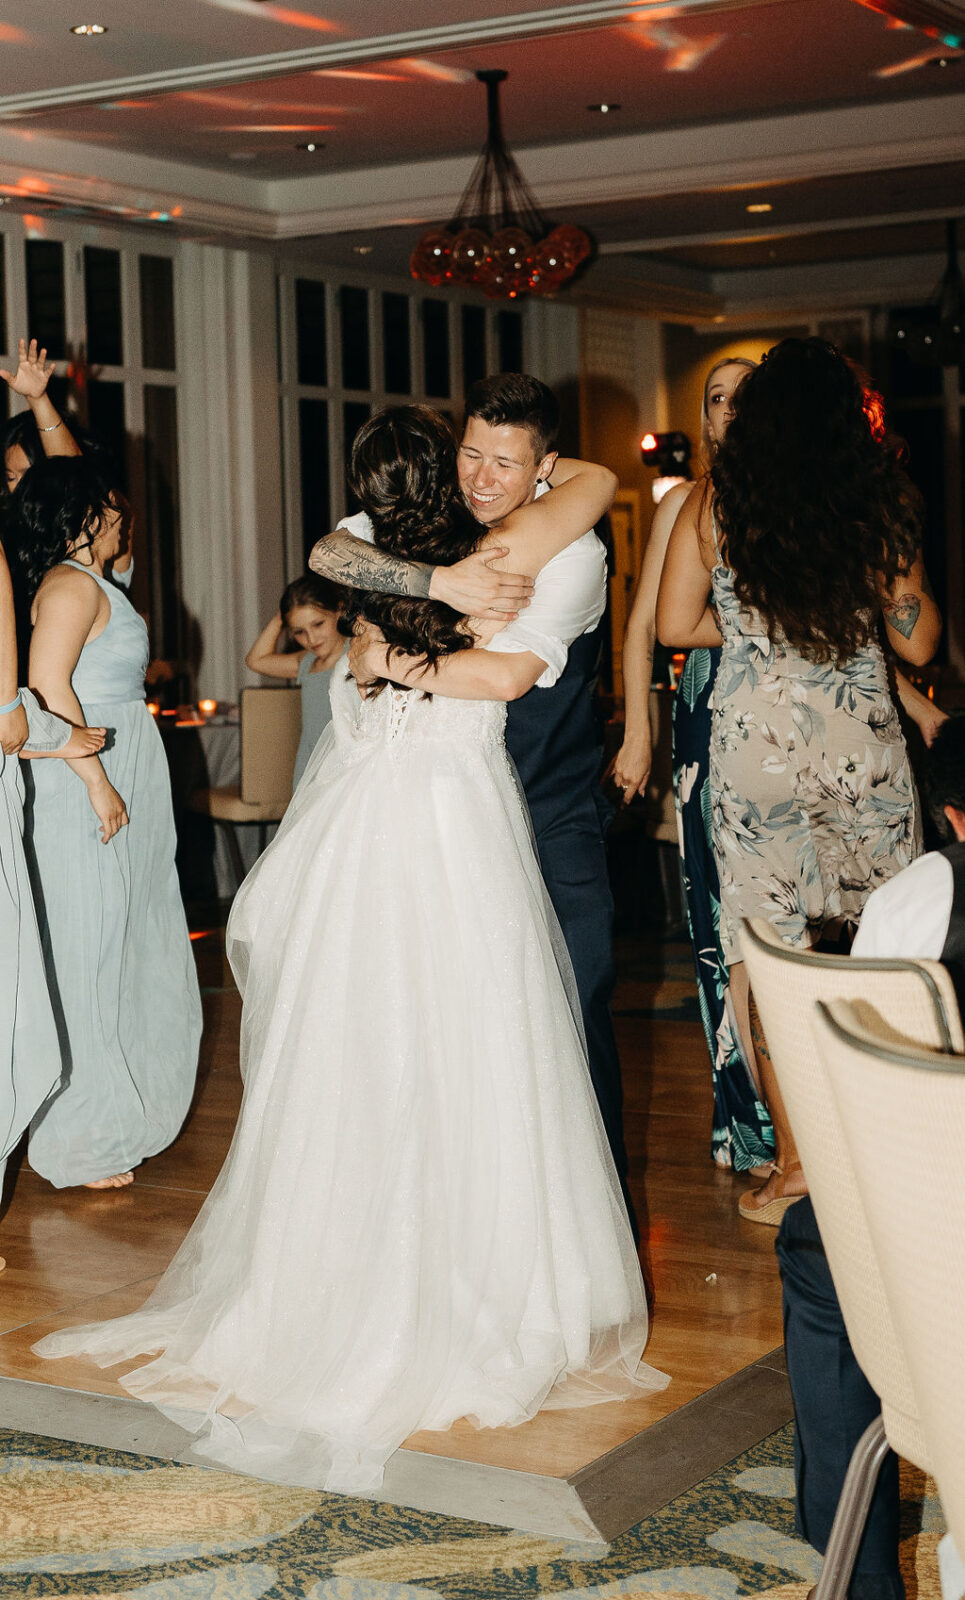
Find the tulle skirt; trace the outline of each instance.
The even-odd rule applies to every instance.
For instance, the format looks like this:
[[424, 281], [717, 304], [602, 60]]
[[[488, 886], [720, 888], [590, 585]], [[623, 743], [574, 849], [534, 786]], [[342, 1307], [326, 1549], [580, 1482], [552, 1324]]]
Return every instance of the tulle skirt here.
[[643, 1284], [560, 961], [559, 942], [514, 777], [501, 743], [451, 745], [415, 739], [344, 749], [330, 730], [323, 736], [278, 836], [243, 884], [228, 924], [229, 954], [244, 997], [242, 1036], [243, 1105], [227, 1161], [190, 1234], [143, 1310], [119, 1320], [51, 1335], [36, 1348], [44, 1355], [87, 1353], [103, 1366], [151, 1352], [158, 1358], [123, 1378], [124, 1386], [199, 1434], [196, 1455], [258, 1475], [346, 1491], [377, 1489], [387, 1458], [417, 1429], [445, 1429], [462, 1416], [481, 1426], [511, 1426], [544, 1408], [589, 1405], [663, 1387], [667, 1379], [640, 1362], [648, 1331]]

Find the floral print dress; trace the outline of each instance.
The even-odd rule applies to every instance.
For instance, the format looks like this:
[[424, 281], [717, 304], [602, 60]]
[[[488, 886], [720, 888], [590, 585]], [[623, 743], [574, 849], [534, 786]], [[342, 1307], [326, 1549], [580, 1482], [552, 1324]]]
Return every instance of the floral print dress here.
[[741, 917], [762, 917], [775, 926], [787, 943], [808, 948], [823, 935], [857, 923], [870, 893], [913, 861], [922, 851], [920, 816], [905, 743], [890, 694], [884, 656], [876, 638], [843, 665], [810, 662], [779, 637], [770, 640], [759, 615], [742, 607], [735, 593], [733, 571], [719, 562], [712, 574], [713, 596], [724, 641], [713, 696], [710, 766], [713, 838], [721, 885], [721, 943], [728, 966], [742, 959], [737, 935]]

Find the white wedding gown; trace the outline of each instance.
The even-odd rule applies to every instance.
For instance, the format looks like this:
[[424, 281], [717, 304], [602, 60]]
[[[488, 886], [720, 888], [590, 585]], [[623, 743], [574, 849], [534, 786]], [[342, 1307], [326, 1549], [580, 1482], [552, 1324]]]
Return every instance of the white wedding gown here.
[[193, 1452], [232, 1469], [348, 1492], [378, 1488], [387, 1458], [418, 1429], [445, 1429], [462, 1416], [481, 1426], [513, 1426], [544, 1408], [589, 1405], [663, 1387], [667, 1379], [640, 1361], [648, 1330], [644, 1290], [621, 1194], [588, 1076], [565, 952], [537, 866], [528, 820], [503, 743], [504, 705], [441, 699], [390, 689], [363, 703], [351, 678], [333, 674], [333, 713], [276, 838], [240, 889], [228, 925], [228, 952], [244, 998], [241, 1045], [244, 1097], [229, 1156], [196, 1222], [146, 1305], [132, 1316], [52, 1334], [35, 1347], [44, 1356], [86, 1353], [102, 1366], [150, 1353], [157, 1358], [122, 1378], [125, 1387], [200, 1435]]

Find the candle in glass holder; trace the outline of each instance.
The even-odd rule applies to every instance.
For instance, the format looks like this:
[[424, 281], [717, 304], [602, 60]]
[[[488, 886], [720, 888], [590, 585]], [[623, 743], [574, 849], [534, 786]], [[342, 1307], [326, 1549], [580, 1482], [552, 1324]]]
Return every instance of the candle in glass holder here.
[[199, 701], [199, 709], [203, 716], [208, 717], [213, 716], [217, 710], [217, 701], [213, 699], [203, 699]]
[[159, 703], [155, 701], [147, 701], [146, 703], [149, 713], [155, 718], [159, 715], [160, 707]]

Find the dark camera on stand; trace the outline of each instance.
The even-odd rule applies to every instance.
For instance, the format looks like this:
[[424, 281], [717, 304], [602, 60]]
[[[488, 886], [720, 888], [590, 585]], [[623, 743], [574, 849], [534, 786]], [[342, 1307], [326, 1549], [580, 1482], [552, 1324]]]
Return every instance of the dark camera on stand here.
[[641, 441], [641, 457], [645, 465], [658, 468], [661, 476], [690, 477], [691, 444], [688, 435], [679, 431], [658, 433], [646, 432]]
[[678, 483], [689, 481], [691, 477], [690, 463], [691, 443], [687, 434], [678, 431], [660, 433], [646, 432], [641, 440], [641, 456], [644, 464], [656, 468], [659, 475], [652, 486], [654, 502], [658, 503], [669, 488]]

